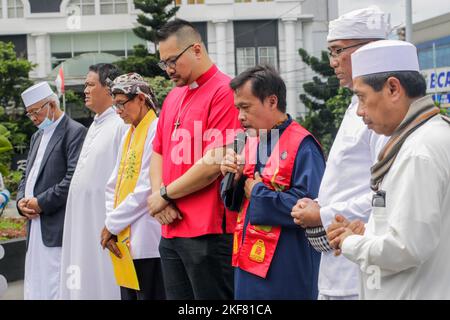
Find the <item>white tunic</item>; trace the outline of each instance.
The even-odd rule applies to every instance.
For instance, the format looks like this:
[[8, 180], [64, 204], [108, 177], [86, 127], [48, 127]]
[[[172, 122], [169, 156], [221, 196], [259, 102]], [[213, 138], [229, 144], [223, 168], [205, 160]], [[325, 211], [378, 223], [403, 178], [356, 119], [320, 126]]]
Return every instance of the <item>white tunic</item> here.
[[[61, 247], [48, 247], [43, 244], [40, 217], [31, 220], [31, 224], [28, 241], [28, 247], [25, 260], [24, 295], [24, 300], [54, 300], [59, 298], [60, 267], [61, 257]], [[34, 197], [34, 189], [39, 171], [45, 151], [56, 128], [65, 115], [64, 114], [51, 125], [44, 129], [35, 160], [28, 176], [25, 187], [25, 198], [29, 198]]]
[[115, 165], [122, 137], [128, 128], [111, 107], [99, 116], [96, 116], [87, 133], [71, 183], [67, 202], [63, 238], [63, 244], [61, 270], [61, 298], [74, 300], [79, 299], [120, 299], [120, 291], [115, 282], [108, 252], [103, 250], [100, 245], [100, 236], [106, 215], [105, 200], [105, 187]]
[[[130, 193], [121, 203], [119, 206], [114, 209], [114, 198], [115, 188], [118, 177], [118, 171], [121, 157], [117, 157], [117, 162], [106, 188], [106, 202], [107, 216], [105, 222], [107, 229], [112, 233], [117, 235], [127, 227], [131, 225], [131, 234], [130, 239], [131, 253], [132, 259], [156, 258], [160, 256], [158, 248], [161, 236], [161, 225], [154, 218], [150, 216], [147, 205], [147, 199], [151, 194], [151, 188], [149, 172], [150, 160], [152, 152], [152, 143], [156, 132], [157, 120], [155, 120], [150, 126], [145, 143], [144, 151], [138, 180], [134, 192]], [[122, 150], [126, 136], [124, 136], [121, 145], [120, 150]]]
[[[387, 140], [385, 136], [378, 135], [368, 128], [357, 114], [358, 100], [354, 95], [352, 101], [346, 112], [332, 147], [327, 161], [326, 168], [319, 191], [318, 201], [321, 208], [320, 212], [322, 223], [326, 229], [330, 225], [336, 214], [340, 214], [351, 220], [358, 219], [367, 221], [370, 214], [372, 191], [370, 187], [370, 168], [376, 161], [379, 152]], [[319, 294], [329, 296], [340, 297], [358, 294], [358, 271], [356, 265], [342, 256], [337, 257], [331, 252], [322, 254], [319, 272]]]
[[404, 143], [393, 165], [381, 184], [381, 189], [386, 191], [386, 208], [375, 208], [366, 227], [365, 236], [350, 236], [343, 243], [343, 255], [358, 263], [361, 271], [362, 299], [450, 299], [450, 249], [450, 125], [437, 116], [411, 134]]

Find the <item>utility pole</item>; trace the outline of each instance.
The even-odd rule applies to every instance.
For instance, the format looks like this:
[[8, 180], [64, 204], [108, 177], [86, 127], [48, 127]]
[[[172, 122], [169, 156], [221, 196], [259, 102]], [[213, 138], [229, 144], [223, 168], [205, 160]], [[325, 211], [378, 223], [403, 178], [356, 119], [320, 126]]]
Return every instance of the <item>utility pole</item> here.
[[412, 42], [412, 31], [413, 33], [412, 26], [412, 0], [405, 0], [406, 2], [405, 21], [406, 42]]

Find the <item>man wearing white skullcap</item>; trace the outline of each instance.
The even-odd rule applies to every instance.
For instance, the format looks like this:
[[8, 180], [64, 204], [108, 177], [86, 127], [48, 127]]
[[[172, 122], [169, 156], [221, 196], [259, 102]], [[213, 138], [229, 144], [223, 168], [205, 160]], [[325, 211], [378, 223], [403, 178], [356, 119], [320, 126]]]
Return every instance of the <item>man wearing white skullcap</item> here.
[[19, 213], [29, 219], [28, 227], [27, 250], [25, 262], [24, 299], [36, 300], [59, 299], [60, 265], [62, 238], [66, 201], [69, 187], [86, 131], [82, 125], [72, 120], [60, 110], [58, 97], [54, 94], [47, 82], [41, 82], [29, 88], [22, 93], [22, 99], [26, 108], [26, 114], [39, 129], [31, 138], [26, 171], [19, 185], [17, 196], [17, 206]]
[[[367, 221], [371, 211], [370, 168], [375, 162], [377, 154], [386, 141], [385, 137], [378, 135], [368, 128], [357, 114], [358, 101], [357, 97], [353, 96], [330, 151], [325, 172], [321, 184], [318, 199], [314, 201], [310, 199], [300, 199], [294, 208], [292, 214], [298, 224], [304, 227], [316, 227], [322, 225], [326, 229], [338, 213], [349, 219], [357, 218]], [[350, 57], [351, 53], [367, 43], [386, 38], [388, 31], [387, 17], [378, 7], [373, 6], [344, 14], [329, 24], [328, 45], [330, 61], [330, 65], [334, 70], [341, 87], [346, 87], [352, 89], [352, 69]], [[319, 273], [319, 299], [347, 300], [358, 298], [358, 273], [357, 266], [343, 256], [335, 257], [332, 251], [325, 251], [323, 249]]]
[[357, 220], [351, 222], [339, 215], [328, 230], [331, 245], [349, 259], [359, 265], [361, 278], [361, 299], [450, 299], [450, 272], [449, 268], [450, 254], [448, 248], [450, 229], [450, 119], [442, 115], [430, 96], [426, 96], [426, 82], [419, 72], [417, 51], [414, 45], [403, 41], [385, 40], [363, 46], [352, 55], [353, 81], [354, 92], [359, 98], [358, 114], [371, 129], [390, 138], [379, 154], [378, 161], [371, 169], [371, 187], [375, 192], [372, 202], [373, 210], [367, 226]]

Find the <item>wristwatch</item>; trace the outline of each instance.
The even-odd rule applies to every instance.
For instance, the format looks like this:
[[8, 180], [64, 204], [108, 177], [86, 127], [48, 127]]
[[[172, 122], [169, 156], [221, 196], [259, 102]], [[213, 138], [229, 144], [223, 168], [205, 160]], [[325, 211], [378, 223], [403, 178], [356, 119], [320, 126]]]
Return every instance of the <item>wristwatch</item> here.
[[172, 199], [167, 195], [167, 191], [166, 186], [162, 186], [160, 189], [160, 193], [161, 197], [167, 201], [167, 202], [171, 202], [174, 200]]

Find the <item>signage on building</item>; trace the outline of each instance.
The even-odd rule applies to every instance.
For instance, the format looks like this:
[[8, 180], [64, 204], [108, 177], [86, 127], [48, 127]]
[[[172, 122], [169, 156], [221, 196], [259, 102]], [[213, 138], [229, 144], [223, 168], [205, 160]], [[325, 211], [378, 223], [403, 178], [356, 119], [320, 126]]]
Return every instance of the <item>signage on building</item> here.
[[450, 93], [439, 93], [435, 94], [429, 93], [432, 94], [432, 97], [435, 102], [437, 101], [441, 107], [450, 107]]
[[421, 71], [426, 79], [427, 83], [427, 93], [431, 94], [436, 92], [439, 93], [446, 92], [450, 91], [450, 67], [444, 67], [446, 68], [429, 69]]

